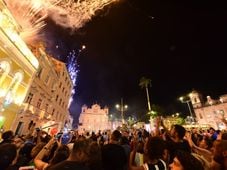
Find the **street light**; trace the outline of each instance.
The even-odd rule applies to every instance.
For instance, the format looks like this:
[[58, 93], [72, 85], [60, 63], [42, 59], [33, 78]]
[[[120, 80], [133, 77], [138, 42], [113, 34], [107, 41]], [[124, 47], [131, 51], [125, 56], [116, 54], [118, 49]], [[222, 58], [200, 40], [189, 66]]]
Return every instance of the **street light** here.
[[184, 97], [180, 97], [179, 100], [183, 103], [187, 103], [188, 108], [190, 113], [191, 118], [193, 118], [192, 112], [191, 109], [189, 102], [192, 100], [188, 99], [185, 99]]
[[123, 102], [123, 98], [121, 98], [121, 103], [120, 104], [116, 104], [116, 106], [114, 106], [118, 109], [117, 110], [121, 112], [122, 124], [126, 123], [125, 122], [124, 117], [124, 111], [126, 111], [128, 107], [128, 105], [124, 105]]

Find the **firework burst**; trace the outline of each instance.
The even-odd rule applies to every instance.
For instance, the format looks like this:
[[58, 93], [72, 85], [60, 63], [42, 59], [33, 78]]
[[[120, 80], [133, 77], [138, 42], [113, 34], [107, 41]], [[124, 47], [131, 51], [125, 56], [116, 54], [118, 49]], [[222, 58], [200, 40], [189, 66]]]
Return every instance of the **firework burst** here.
[[63, 1], [56, 2], [56, 4], [50, 8], [49, 12], [50, 15], [56, 23], [64, 27], [70, 27], [68, 28], [78, 29], [80, 28], [89, 21], [90, 21], [97, 11], [102, 9], [106, 6], [112, 3], [118, 1], [116, 0], [77, 0], [79, 1], [71, 0], [61, 0]]
[[31, 3], [31, 1], [27, 0], [22, 0], [18, 1], [14, 0], [6, 0], [6, 3], [13, 16], [20, 26], [20, 32], [19, 32], [21, 37], [25, 42], [30, 43], [30, 42], [36, 40], [39, 36], [40, 38], [40, 32], [45, 25], [44, 19], [48, 16], [48, 13], [47, 12], [40, 2], [39, 4], [37, 0], [36, 3]]
[[49, 17], [62, 27], [71, 28], [74, 30], [81, 28], [86, 23], [94, 16], [96, 11], [103, 9], [106, 6], [118, 0], [57, 0], [5, 0], [6, 4], [21, 27], [20, 36], [28, 43], [30, 43], [39, 37], [43, 27], [45, 26], [45, 18]]

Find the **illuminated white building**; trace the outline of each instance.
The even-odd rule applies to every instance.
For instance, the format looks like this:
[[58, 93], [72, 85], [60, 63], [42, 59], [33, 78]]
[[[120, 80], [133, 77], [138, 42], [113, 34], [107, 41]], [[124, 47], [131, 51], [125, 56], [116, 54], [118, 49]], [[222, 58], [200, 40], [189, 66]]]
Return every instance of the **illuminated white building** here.
[[37, 70], [39, 66], [39, 62], [21, 38], [19, 34], [20, 32], [20, 27], [16, 22], [7, 8], [4, 2], [0, 0], [0, 128], [3, 128], [5, 130], [9, 130], [11, 127], [18, 111], [25, 98], [31, 83]]
[[45, 130], [50, 132], [55, 128], [55, 132], [61, 130], [64, 126], [67, 121], [67, 123], [71, 122], [68, 109], [69, 107], [69, 100], [71, 96], [72, 86], [73, 88], [72, 82], [66, 68], [65, 63], [57, 60], [46, 54], [43, 46], [40, 44], [32, 48], [34, 53], [39, 61], [40, 65], [39, 69], [32, 83], [27, 96], [20, 111], [14, 124], [13, 130], [18, 134], [26, 134], [30, 130], [34, 130], [34, 128], [42, 128]]
[[192, 104], [196, 118], [199, 125], [207, 125], [212, 127], [216, 129], [226, 129], [227, 113], [227, 95], [223, 95], [217, 100], [212, 99], [210, 96], [207, 96], [207, 100], [205, 101], [203, 101], [201, 94], [195, 91], [189, 94]]
[[79, 130], [80, 132], [85, 131], [91, 131], [98, 132], [99, 130], [103, 130], [110, 129], [111, 125], [111, 124], [108, 117], [109, 111], [107, 107], [101, 109], [100, 105], [96, 104], [92, 105], [91, 108], [88, 108], [86, 105], [82, 106], [82, 108], [79, 119]]

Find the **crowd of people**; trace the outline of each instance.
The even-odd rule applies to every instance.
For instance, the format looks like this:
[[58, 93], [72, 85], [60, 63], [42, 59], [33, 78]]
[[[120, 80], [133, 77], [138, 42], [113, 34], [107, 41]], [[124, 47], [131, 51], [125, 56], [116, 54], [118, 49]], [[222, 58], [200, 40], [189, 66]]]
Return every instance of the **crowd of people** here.
[[15, 136], [12, 131], [6, 131], [1, 135], [2, 140], [0, 144], [0, 170], [65, 170], [63, 169], [72, 170], [227, 170], [227, 132], [216, 130], [212, 128], [202, 130], [194, 128], [186, 130], [183, 126], [175, 124], [170, 129], [166, 129], [161, 120], [157, 118], [155, 126], [155, 131], [149, 132], [142, 128], [138, 129], [119, 129], [112, 131], [104, 131], [104, 132], [79, 134], [77, 130], [68, 132], [65, 138], [62, 132], [52, 136], [46, 132], [38, 129], [35, 133], [24, 136]]

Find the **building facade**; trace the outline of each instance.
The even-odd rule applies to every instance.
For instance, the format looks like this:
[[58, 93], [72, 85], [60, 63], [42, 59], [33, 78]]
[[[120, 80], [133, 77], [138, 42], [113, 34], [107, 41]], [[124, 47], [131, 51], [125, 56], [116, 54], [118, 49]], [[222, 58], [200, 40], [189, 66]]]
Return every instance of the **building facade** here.
[[19, 35], [20, 31], [20, 27], [19, 27], [4, 3], [2, 0], [0, 0], [0, 128], [3, 128], [5, 130], [9, 130], [13, 123], [17, 113], [27, 94], [29, 88], [36, 72], [39, 66], [39, 62], [24, 42]]
[[209, 96], [206, 97], [206, 100], [203, 100], [202, 95], [196, 91], [192, 91], [189, 96], [193, 107], [197, 122], [200, 125], [206, 125], [212, 127], [216, 129], [225, 129], [227, 128], [226, 124], [227, 120], [227, 95], [223, 95], [218, 98], [220, 99], [213, 99]]
[[102, 131], [111, 128], [111, 122], [109, 122], [109, 116], [108, 118], [109, 112], [109, 111], [107, 107], [101, 108], [100, 105], [96, 104], [95, 104], [90, 107], [92, 108], [88, 108], [86, 105], [82, 106], [82, 108], [79, 119], [79, 127], [78, 127], [80, 132], [90, 131], [97, 132], [100, 130]]
[[39, 70], [38, 70], [29, 90], [25, 100], [23, 104], [12, 129], [18, 134], [26, 134], [29, 130], [32, 131], [36, 128], [40, 128], [46, 131], [51, 132], [58, 132], [63, 128], [66, 123], [72, 122], [68, 112], [69, 106], [69, 100], [71, 96], [71, 92], [73, 87], [72, 82], [68, 73], [65, 63], [61, 62], [46, 54], [44, 46], [40, 43], [32, 47], [33, 52], [37, 58], [40, 64]]

